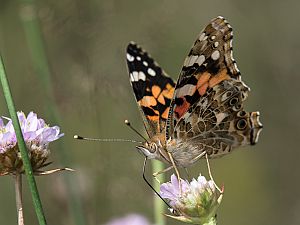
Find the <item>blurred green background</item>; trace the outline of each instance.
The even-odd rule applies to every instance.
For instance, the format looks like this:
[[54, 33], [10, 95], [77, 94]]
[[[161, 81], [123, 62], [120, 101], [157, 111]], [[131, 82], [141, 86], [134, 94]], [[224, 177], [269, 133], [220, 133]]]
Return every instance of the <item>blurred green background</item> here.
[[[49, 87], [46, 88], [31, 58], [31, 51], [26, 37], [26, 22], [33, 12], [28, 5], [32, 1], [0, 0], [0, 48], [6, 67], [17, 109], [27, 113], [32, 110], [52, 125], [57, 122], [66, 136], [52, 145], [51, 168], [70, 166], [78, 172], [52, 175], [47, 177], [36, 177], [47, 219], [49, 224], [80, 224], [73, 214], [68, 202], [70, 190], [65, 184], [65, 177], [73, 181], [73, 191], [80, 201], [86, 224], [103, 224], [111, 218], [134, 212], [144, 215], [153, 223], [153, 193], [141, 178], [143, 158], [135, 149], [132, 143], [103, 143], [81, 142], [73, 139], [74, 134], [94, 137], [140, 139], [123, 124], [124, 119], [129, 119], [140, 131], [144, 132], [141, 118], [138, 111], [128, 79], [125, 57], [125, 49], [128, 42], [134, 40], [144, 47], [174, 79], [177, 79], [183, 61], [198, 33], [211, 19], [219, 15], [224, 16], [234, 28], [234, 54], [244, 81], [252, 90], [246, 104], [247, 111], [261, 111], [261, 122], [265, 125], [257, 146], [241, 149], [228, 156], [211, 161], [211, 165], [215, 180], [219, 184], [225, 183], [225, 194], [218, 215], [219, 225], [272, 225], [281, 224], [296, 225], [300, 224], [299, 171], [299, 132], [300, 126], [299, 85], [300, 33], [299, 16], [300, 2], [295, 0], [277, 1], [245, 1], [237, 0], [225, 1], [217, 0], [205, 1], [195, 0], [181, 1], [177, 0], [127, 1], [105, 0], [101, 1], [91, 0], [52, 0], [36, 1], [35, 6], [51, 72], [51, 88], [55, 99], [48, 99]], [[12, 177], [2, 177], [0, 181], [0, 224], [16, 224], [15, 199]], [[25, 220], [26, 224], [36, 225], [37, 221], [26, 182], [24, 182]], [[205, 161], [201, 161], [191, 169], [191, 176], [197, 176], [200, 171], [207, 175]], [[8, 116], [4, 99], [1, 91], [0, 96], [0, 114]], [[53, 114], [49, 112], [49, 107], [53, 109], [53, 101], [59, 115], [59, 122], [53, 121]], [[169, 219], [167, 224], [179, 224]]]

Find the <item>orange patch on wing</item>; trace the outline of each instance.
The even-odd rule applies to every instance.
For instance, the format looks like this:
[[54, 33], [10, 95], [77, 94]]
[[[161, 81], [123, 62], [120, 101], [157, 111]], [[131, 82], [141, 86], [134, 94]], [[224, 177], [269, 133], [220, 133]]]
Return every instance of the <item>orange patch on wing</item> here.
[[146, 107], [148, 107], [155, 106], [157, 103], [156, 99], [152, 96], [144, 96], [139, 102], [140, 105]]
[[211, 78], [209, 81], [209, 87], [213, 87], [218, 84], [224, 80], [230, 79], [230, 77], [227, 73], [226, 69], [223, 70], [219, 73]]
[[[168, 84], [167, 84], [165, 88], [164, 88], [162, 92], [161, 89], [159, 86], [153, 86], [152, 88], [152, 92], [153, 96], [157, 99], [157, 101], [164, 105], [166, 104], [165, 99], [165, 98], [170, 99], [173, 97], [174, 91], [174, 87], [172, 85]], [[156, 94], [159, 93], [158, 95]]]
[[175, 110], [175, 114], [178, 120], [179, 119], [182, 117], [182, 116], [188, 109], [190, 105], [190, 102], [189, 104], [183, 96], [183, 104], [179, 106], [176, 106]]
[[198, 80], [197, 84], [197, 88], [198, 88], [204, 84], [204, 83], [208, 82], [211, 76], [211, 74], [207, 72], [203, 72], [205, 73], [201, 74]]
[[165, 105], [165, 100], [162, 94], [161, 93], [157, 99], [157, 101], [164, 105]]
[[207, 72], [203, 72], [205, 73], [201, 74], [198, 80], [196, 87], [197, 88], [200, 95], [203, 96], [205, 93], [209, 85], [209, 81], [211, 77], [211, 74]]
[[159, 98], [158, 97], [161, 92], [161, 88], [159, 86], [155, 85], [150, 89], [152, 89], [151, 92], [152, 90], [152, 94], [155, 98]]
[[169, 99], [172, 99], [174, 94], [174, 90], [175, 88], [171, 85], [168, 83], [162, 93], [163, 96]]
[[167, 107], [161, 116], [163, 119], [168, 119], [168, 116], [170, 107], [168, 107], [168, 109]]
[[208, 87], [208, 82], [205, 83], [199, 88], [198, 89], [199, 94], [202, 96], [205, 94]]

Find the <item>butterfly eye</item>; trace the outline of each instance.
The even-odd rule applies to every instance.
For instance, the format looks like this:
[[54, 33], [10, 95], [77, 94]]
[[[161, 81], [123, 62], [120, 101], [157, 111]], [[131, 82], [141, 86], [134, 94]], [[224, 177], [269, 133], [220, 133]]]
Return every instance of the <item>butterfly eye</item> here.
[[247, 125], [247, 121], [245, 119], [241, 119], [237, 121], [236, 125], [237, 129], [241, 130], [245, 129]]
[[157, 148], [157, 147], [156, 143], [153, 143], [153, 142], [149, 144], [149, 151], [152, 153], [156, 152]]

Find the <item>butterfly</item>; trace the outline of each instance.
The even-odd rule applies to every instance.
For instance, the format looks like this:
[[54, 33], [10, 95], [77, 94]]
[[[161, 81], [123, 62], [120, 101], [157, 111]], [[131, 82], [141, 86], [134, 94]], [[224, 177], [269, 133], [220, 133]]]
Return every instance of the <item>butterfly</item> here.
[[176, 84], [156, 62], [152, 59], [150, 55], [134, 42], [129, 43], [126, 56], [130, 80], [137, 103], [141, 112], [146, 131], [149, 139], [136, 148], [149, 159], [157, 159], [171, 165], [187, 168], [205, 155], [209, 158], [216, 158], [227, 154], [238, 147], [257, 143], [262, 126], [259, 120], [260, 112], [248, 112], [244, 110], [244, 102], [248, 96], [250, 89], [241, 79], [241, 75], [233, 58], [232, 43], [233, 35], [232, 28], [224, 18], [220, 16], [215, 18], [201, 31], [184, 62], [179, 78]]

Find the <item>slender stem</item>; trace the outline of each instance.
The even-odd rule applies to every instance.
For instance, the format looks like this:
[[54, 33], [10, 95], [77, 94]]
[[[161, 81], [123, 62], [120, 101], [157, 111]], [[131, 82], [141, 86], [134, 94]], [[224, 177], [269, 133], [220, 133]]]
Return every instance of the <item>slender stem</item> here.
[[[37, 75], [37, 77], [40, 81], [44, 88], [45, 103], [47, 102], [45, 111], [52, 122], [61, 123], [59, 116], [59, 112], [55, 101], [51, 79], [51, 71], [48, 60], [44, 44], [43, 36], [42, 32], [40, 28], [40, 22], [37, 14], [36, 5], [39, 1], [31, 0], [19, 0], [20, 4], [20, 17], [28, 47], [30, 51], [31, 61], [32, 59], [32, 65]], [[68, 195], [68, 205], [73, 219], [73, 223], [77, 225], [86, 225], [86, 220], [84, 211], [80, 197], [77, 193], [76, 186], [78, 182], [76, 179], [76, 177], [64, 176], [65, 183], [69, 190], [67, 193]], [[64, 142], [59, 142], [56, 152], [61, 162], [65, 164], [70, 164], [72, 155], [67, 153], [66, 150], [67, 149], [64, 145]]]
[[20, 173], [16, 173], [18, 174], [14, 175], [15, 185], [16, 200], [16, 204], [18, 219], [18, 225], [24, 225], [23, 209], [22, 192], [22, 175]]
[[32, 196], [33, 201], [38, 220], [40, 225], [46, 225], [46, 221], [38, 191], [33, 173], [33, 172], [25, 143], [23, 137], [17, 114], [15, 108], [8, 81], [5, 72], [4, 66], [3, 64], [1, 54], [0, 57], [0, 78], [6, 103], [10, 114], [15, 132], [16, 133], [17, 141], [24, 167], [26, 176]]
[[[164, 214], [164, 210], [165, 204], [162, 200], [155, 196], [154, 199], [154, 217], [155, 225], [165, 225], [166, 223]], [[152, 160], [152, 169], [154, 173], [160, 171], [164, 170], [164, 166], [162, 162], [156, 160]], [[156, 190], [159, 190], [160, 186], [156, 179], [153, 179], [153, 185]], [[164, 175], [162, 174], [161, 173], [158, 177], [161, 183], [164, 182]]]

